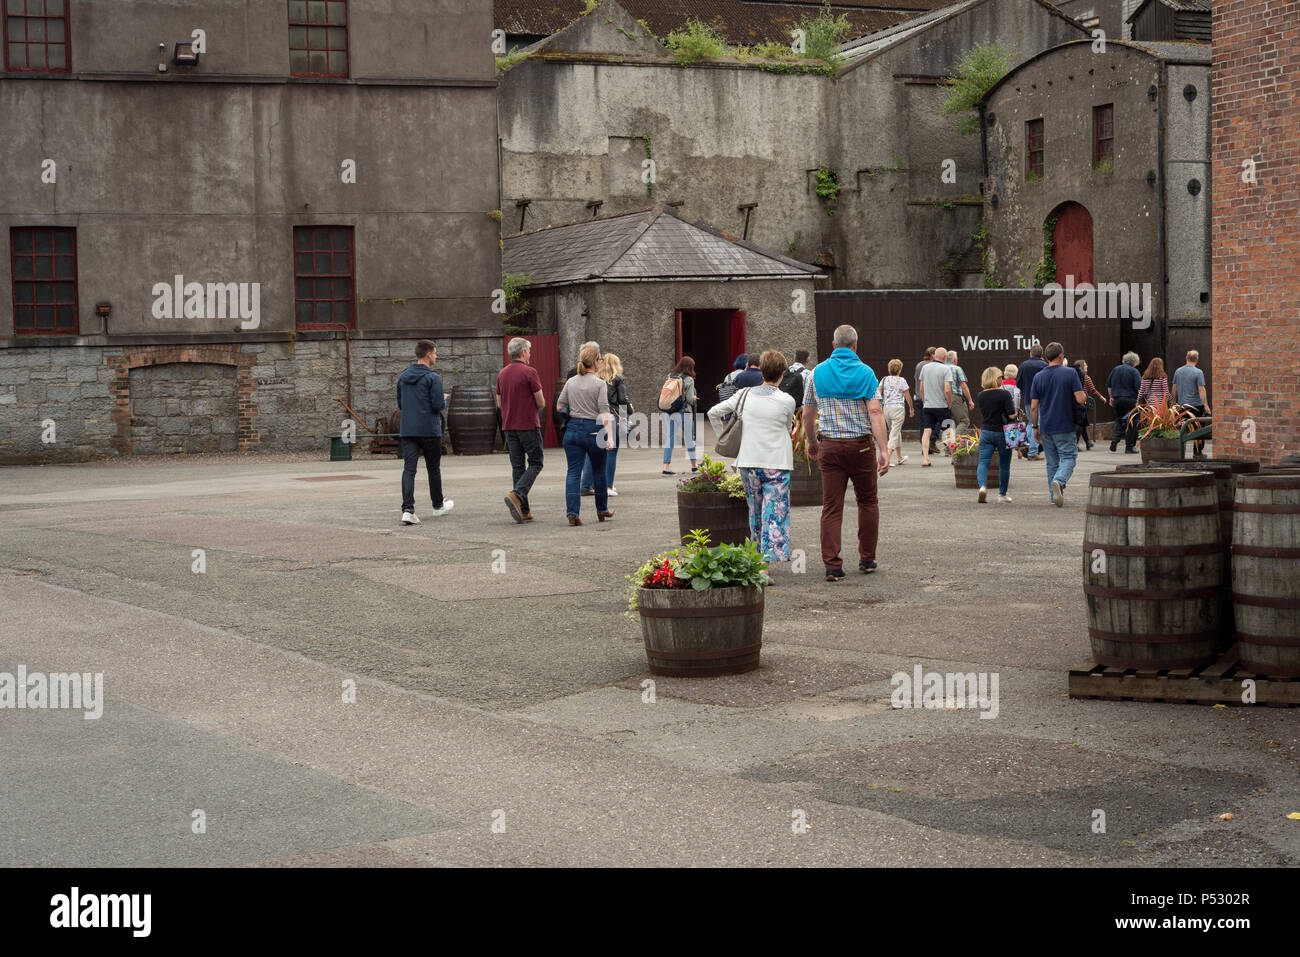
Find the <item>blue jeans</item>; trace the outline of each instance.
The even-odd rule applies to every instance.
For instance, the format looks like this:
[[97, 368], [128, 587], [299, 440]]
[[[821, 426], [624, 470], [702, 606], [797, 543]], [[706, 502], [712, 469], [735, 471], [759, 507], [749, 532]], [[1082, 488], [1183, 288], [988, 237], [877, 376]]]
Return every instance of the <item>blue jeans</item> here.
[[1049, 484], [1055, 479], [1064, 489], [1074, 469], [1078, 454], [1076, 433], [1072, 432], [1064, 433], [1048, 433], [1043, 435], [1043, 448], [1046, 459], [1046, 470], [1049, 487], [1049, 500], [1054, 500]]
[[1004, 495], [1008, 493], [1012, 452], [1007, 446], [1004, 433], [1000, 431], [981, 430], [977, 474], [978, 485], [982, 488], [986, 488], [989, 468], [994, 452], [997, 452], [999, 459], [999, 494]]
[[[613, 487], [618, 447], [618, 425], [617, 420], [613, 420], [612, 425], [615, 448], [611, 450], [606, 450], [606, 460], [605, 473], [607, 489]], [[590, 458], [588, 458], [583, 465], [580, 483], [582, 491], [594, 489], [592, 467]]]
[[680, 413], [664, 414], [667, 421], [667, 436], [665, 440], [663, 456], [663, 463], [666, 467], [671, 463], [672, 455], [678, 429], [680, 428], [690, 462], [694, 467], [696, 460], [696, 450], [694, 438], [694, 417], [688, 410]]
[[568, 467], [566, 478], [566, 513], [576, 516], [580, 514], [580, 477], [584, 461], [589, 457], [593, 465], [595, 480], [595, 504], [598, 512], [608, 511], [607, 485], [605, 480], [607, 452], [597, 439], [602, 427], [596, 420], [570, 418], [563, 441]]

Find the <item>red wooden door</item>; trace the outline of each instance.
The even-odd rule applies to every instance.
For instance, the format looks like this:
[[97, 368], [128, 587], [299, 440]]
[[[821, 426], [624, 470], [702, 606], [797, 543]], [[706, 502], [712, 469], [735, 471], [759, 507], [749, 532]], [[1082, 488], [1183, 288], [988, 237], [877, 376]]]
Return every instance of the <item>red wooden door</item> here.
[[733, 360], [737, 355], [746, 352], [746, 329], [747, 313], [743, 311], [735, 311], [730, 317], [728, 337], [728, 359]]
[[[544, 447], [555, 448], [561, 444], [557, 436], [552, 412], [559, 389], [563, 384], [559, 382], [560, 370], [558, 348], [558, 335], [530, 335], [522, 337], [531, 343], [530, 364], [538, 372], [546, 405], [540, 414], [544, 435]], [[502, 352], [503, 364], [509, 363], [508, 343], [515, 336], [502, 336]]]
[[1063, 286], [1067, 285], [1067, 277], [1073, 276], [1073, 284], [1094, 283], [1093, 222], [1091, 215], [1085, 207], [1076, 203], [1068, 203], [1060, 209], [1053, 233], [1054, 253], [1056, 264], [1055, 282]]

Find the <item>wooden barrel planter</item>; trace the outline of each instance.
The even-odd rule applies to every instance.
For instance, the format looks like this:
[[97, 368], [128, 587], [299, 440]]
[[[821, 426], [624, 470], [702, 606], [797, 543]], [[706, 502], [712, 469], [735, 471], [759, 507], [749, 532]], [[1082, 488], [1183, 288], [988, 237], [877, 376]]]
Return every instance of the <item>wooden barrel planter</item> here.
[[1238, 643], [1242, 666], [1271, 677], [1300, 677], [1300, 474], [1238, 475], [1234, 513], [1232, 590]]
[[678, 490], [677, 497], [680, 539], [685, 545], [688, 534], [695, 529], [704, 529], [708, 531], [711, 545], [729, 544], [736, 545], [741, 544], [751, 536], [747, 500], [733, 498], [725, 493], [715, 492], [685, 492]]
[[978, 489], [977, 473], [978, 467], [978, 452], [977, 454], [954, 457], [952, 461], [955, 480], [955, 487], [959, 489]]
[[489, 386], [461, 384], [452, 390], [447, 420], [455, 453], [463, 455], [491, 454], [497, 430], [497, 418], [493, 388]]
[[[1148, 670], [1196, 668], [1212, 663], [1221, 624], [1223, 594], [1227, 581], [1214, 475], [1197, 472], [1163, 470], [1121, 473], [1098, 473], [1091, 475], [1083, 548], [1083, 576], [1092, 651], [1097, 664]], [[1105, 556], [1102, 564], [1093, 555], [1098, 549]]]
[[813, 461], [801, 462], [795, 461], [791, 475], [790, 492], [790, 507], [819, 506], [823, 504], [821, 471], [819, 465]]
[[1260, 464], [1258, 460], [1228, 457], [1215, 457], [1207, 460], [1216, 464], [1227, 464], [1235, 475], [1246, 473], [1256, 473], [1260, 471]]
[[759, 668], [764, 609], [764, 591], [757, 587], [728, 587], [696, 591], [692, 589], [638, 589], [637, 600], [649, 669], [652, 674], [681, 677], [704, 677], [747, 672]]
[[1176, 462], [1182, 460], [1182, 449], [1180, 441], [1174, 438], [1163, 438], [1151, 436], [1140, 440], [1140, 446], [1141, 460], [1144, 464], [1156, 461], [1171, 461]]

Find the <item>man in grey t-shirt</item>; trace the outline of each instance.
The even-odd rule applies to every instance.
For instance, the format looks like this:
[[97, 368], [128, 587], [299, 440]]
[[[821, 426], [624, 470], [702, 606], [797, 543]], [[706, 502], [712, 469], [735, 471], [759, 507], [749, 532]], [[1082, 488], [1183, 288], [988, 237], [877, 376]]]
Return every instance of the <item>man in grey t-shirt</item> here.
[[[1203, 371], [1198, 368], [1199, 354], [1196, 350], [1189, 350], [1186, 355], [1186, 364], [1175, 371], [1172, 377], [1176, 403], [1192, 411], [1198, 416], [1210, 414]], [[1201, 456], [1205, 441], [1199, 439], [1194, 441], [1194, 456]]]
[[918, 380], [918, 389], [922, 403], [920, 426], [922, 430], [921, 441], [923, 452], [922, 466], [929, 466], [930, 443], [932, 435], [941, 434], [947, 441], [953, 426], [951, 409], [953, 381], [952, 368], [946, 364], [947, 351], [941, 347], [936, 349], [933, 360], [921, 368]]

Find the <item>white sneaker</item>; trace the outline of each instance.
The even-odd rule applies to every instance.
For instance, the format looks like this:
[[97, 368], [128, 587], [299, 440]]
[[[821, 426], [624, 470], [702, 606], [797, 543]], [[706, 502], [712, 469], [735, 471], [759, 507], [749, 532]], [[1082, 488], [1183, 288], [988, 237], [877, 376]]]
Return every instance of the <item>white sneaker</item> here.
[[1058, 481], [1053, 480], [1050, 485], [1052, 492], [1052, 500], [1056, 507], [1063, 508], [1064, 502], [1064, 487]]
[[446, 499], [442, 508], [433, 510], [432, 513], [435, 517], [441, 516], [446, 514], [452, 510], [454, 506], [454, 502], [450, 499]]
[[987, 491], [986, 487], [980, 486], [978, 491], [978, 503], [986, 503], [987, 499]]
[[998, 503], [1012, 503], [1012, 498], [1008, 495], [1003, 494], [999, 494], [997, 499]]
[[607, 491], [607, 496], [618, 496], [618, 493], [615, 487], [610, 487]]
[[420, 520], [414, 512], [403, 511], [401, 520], [404, 525], [416, 525], [420, 524]]

